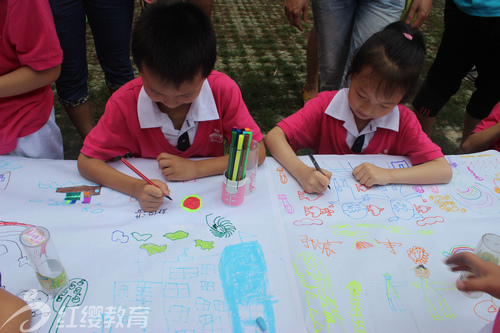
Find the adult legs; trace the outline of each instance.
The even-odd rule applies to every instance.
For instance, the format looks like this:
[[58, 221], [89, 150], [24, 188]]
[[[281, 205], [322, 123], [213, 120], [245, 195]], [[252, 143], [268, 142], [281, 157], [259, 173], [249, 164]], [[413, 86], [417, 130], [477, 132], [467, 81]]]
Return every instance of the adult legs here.
[[312, 3], [315, 28], [318, 42], [318, 53], [321, 85], [319, 90], [338, 90], [340, 87], [345, 66], [348, 54], [352, 31], [352, 24], [357, 4], [357, 1], [349, 0], [313, 0]]
[[86, 28], [84, 2], [71, 0], [49, 0], [54, 19], [56, 29], [63, 53], [63, 61], [61, 67], [61, 73], [59, 77], [55, 82], [56, 86], [58, 99], [63, 106], [81, 137], [84, 138], [89, 133], [93, 126], [91, 113], [89, 104], [87, 102], [89, 95], [87, 85], [87, 79], [88, 75], [86, 55], [86, 42], [85, 38]]
[[304, 102], [306, 102], [306, 95], [308, 99], [313, 98], [318, 94], [318, 79], [319, 71], [318, 48], [318, 43], [316, 33], [314, 26], [313, 26], [310, 31], [307, 42], [306, 57], [306, 62], [307, 74], [306, 83], [303, 88], [303, 94]]
[[88, 0], [86, 3], [86, 11], [94, 39], [96, 53], [100, 64], [104, 72], [106, 84], [111, 92], [115, 91], [121, 86], [134, 78], [133, 70], [130, 55], [130, 45], [134, 6], [133, 0]]
[[343, 77], [344, 76], [342, 87], [348, 87], [349, 85], [346, 75], [350, 67], [350, 62], [356, 51], [365, 41], [375, 33], [381, 30], [391, 23], [399, 20], [403, 12], [406, 0], [396, 0], [388, 1], [380, 0], [374, 1], [360, 0], [354, 17], [351, 43], [347, 60], [345, 65]]
[[483, 119], [489, 115], [492, 109], [500, 100], [500, 64], [498, 61], [498, 55], [500, 51], [500, 18], [485, 19], [484, 28], [485, 31], [495, 32], [487, 42], [488, 47], [483, 50], [479, 55], [477, 62], [476, 68], [478, 72], [478, 76], [474, 83], [476, 88], [468, 103], [464, 117], [464, 121], [463, 134], [461, 144], [465, 141], [475, 127]]
[[426, 78], [413, 102], [414, 109], [425, 133], [430, 137], [437, 113], [459, 89], [463, 78], [476, 63], [479, 59], [479, 55], [488, 47], [490, 32], [482, 31], [479, 18], [468, 15], [459, 10], [452, 0], [447, 0], [444, 15], [445, 27], [439, 49], [433, 64], [429, 70]]

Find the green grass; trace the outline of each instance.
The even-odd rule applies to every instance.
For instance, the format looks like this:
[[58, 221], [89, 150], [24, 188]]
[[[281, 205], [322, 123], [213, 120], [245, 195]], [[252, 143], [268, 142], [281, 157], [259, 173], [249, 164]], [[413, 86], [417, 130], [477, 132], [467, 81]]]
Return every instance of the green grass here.
[[[258, 0], [217, 0], [214, 5], [212, 19], [218, 36], [218, 59], [216, 70], [226, 73], [239, 84], [245, 103], [264, 134], [273, 128], [278, 121], [300, 109], [303, 105], [301, 91], [306, 75], [306, 47], [307, 37], [313, 22], [302, 25], [306, 28], [301, 32], [290, 26], [284, 15], [283, 3]], [[442, 147], [444, 154], [451, 154], [457, 146], [457, 139], [452, 138], [451, 133], [461, 133], [464, 110], [473, 89], [473, 84], [465, 80], [460, 90], [441, 111], [438, 115], [432, 140]], [[92, 35], [88, 32], [89, 83], [91, 106], [96, 123], [102, 114], [109, 95], [93, 46]], [[442, 33], [444, 0], [435, 0], [430, 16], [421, 29], [425, 37], [428, 51], [426, 69], [431, 65], [440, 42]], [[56, 102], [56, 118], [63, 134], [66, 159], [76, 159], [82, 145], [82, 141], [62, 107]]]

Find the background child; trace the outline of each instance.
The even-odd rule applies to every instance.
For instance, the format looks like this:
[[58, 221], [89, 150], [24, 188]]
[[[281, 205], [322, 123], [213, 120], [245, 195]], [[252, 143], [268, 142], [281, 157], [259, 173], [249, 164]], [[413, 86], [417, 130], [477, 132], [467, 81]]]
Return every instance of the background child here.
[[[213, 70], [216, 59], [216, 36], [210, 20], [197, 6], [186, 3], [169, 4], [159, 2], [148, 5], [137, 19], [132, 35], [132, 54], [142, 76], [125, 85], [112, 95], [98, 124], [86, 138], [78, 160], [79, 171], [85, 177], [95, 182], [135, 197], [139, 200], [142, 210], [155, 211], [163, 201], [163, 196], [170, 194], [167, 185], [159, 180], [153, 180], [161, 189], [155, 187], [138, 178], [128, 176], [107, 165], [106, 161], [129, 152], [134, 156], [157, 159], [163, 174], [168, 180], [186, 180], [224, 173], [228, 163], [228, 157], [224, 155], [224, 137], [229, 143], [233, 127], [250, 128], [256, 141], [261, 141], [263, 136], [244, 104], [239, 87], [227, 76]], [[259, 165], [265, 160], [265, 146], [260, 142]], [[188, 157], [215, 157], [197, 161], [189, 160]]]
[[4, 154], [35, 158], [63, 159], [63, 147], [61, 133], [56, 123], [53, 105], [53, 94], [50, 84], [56, 80], [60, 72], [60, 65], [62, 61], [62, 52], [55, 29], [51, 11], [47, 0], [29, 1], [23, 0], [0, 1], [0, 156]]
[[473, 153], [483, 151], [489, 149], [494, 149], [500, 152], [500, 103], [497, 103], [491, 112], [489, 116], [482, 120], [459, 148], [458, 153]]
[[[447, 259], [446, 264], [450, 266], [453, 272], [462, 271], [472, 272], [474, 275], [467, 278], [466, 280], [462, 281], [458, 278], [456, 285], [458, 289], [465, 292], [478, 291], [483, 291], [500, 300], [500, 266], [485, 260], [470, 252], [458, 252]], [[498, 314], [500, 311], [497, 311], [497, 315], [494, 324], [492, 333], [500, 333], [500, 318]]]
[[365, 162], [353, 169], [353, 175], [362, 184], [368, 186], [396, 183], [421, 184], [432, 183], [445, 183], [450, 181], [452, 174], [451, 168], [444, 158], [440, 148], [431, 141], [423, 132], [413, 112], [400, 103], [404, 102], [414, 91], [425, 60], [425, 47], [421, 33], [414, 31], [406, 23], [396, 22], [389, 25], [382, 31], [375, 34], [366, 41], [353, 58], [350, 72], [351, 83], [349, 88], [338, 91], [323, 92], [309, 102], [300, 110], [282, 121], [266, 135], [265, 143], [271, 153], [299, 182], [306, 192], [322, 192], [326, 190], [331, 173], [325, 170], [325, 175], [306, 165], [296, 156], [295, 151], [301, 148], [312, 148], [318, 154], [350, 154], [354, 153], [400, 155], [408, 156], [414, 166], [402, 169], [384, 169]]

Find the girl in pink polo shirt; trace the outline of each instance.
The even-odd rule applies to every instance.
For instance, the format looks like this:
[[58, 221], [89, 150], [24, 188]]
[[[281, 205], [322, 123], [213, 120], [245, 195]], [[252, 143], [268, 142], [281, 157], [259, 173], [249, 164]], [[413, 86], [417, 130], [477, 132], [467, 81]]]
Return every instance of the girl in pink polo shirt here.
[[414, 93], [425, 59], [425, 46], [422, 35], [404, 23], [396, 21], [371, 37], [362, 45], [353, 58], [349, 75], [351, 79], [350, 87], [337, 91], [324, 91], [310, 101], [300, 110], [282, 121], [268, 133], [265, 139], [266, 146], [274, 157], [297, 179], [305, 191], [312, 193], [325, 192], [330, 181], [331, 173], [326, 170], [318, 171], [313, 167], [309, 167], [296, 156], [295, 151], [302, 148], [311, 148], [318, 154], [380, 154], [409, 156], [413, 167], [399, 169], [384, 169], [369, 163], [364, 163], [354, 168], [353, 175], [360, 183], [368, 187], [375, 185], [398, 184], [417, 184], [446, 183], [451, 180], [452, 172], [439, 147], [431, 141], [423, 131], [413, 112], [402, 104]]

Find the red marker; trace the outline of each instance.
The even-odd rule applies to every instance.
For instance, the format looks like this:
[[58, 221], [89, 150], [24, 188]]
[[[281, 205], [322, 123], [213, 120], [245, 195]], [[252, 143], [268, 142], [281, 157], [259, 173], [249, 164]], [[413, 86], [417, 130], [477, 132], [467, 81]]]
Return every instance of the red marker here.
[[[148, 178], [137, 169], [135, 167], [122, 157], [120, 160], [121, 161], [127, 166], [144, 180], [150, 184], [158, 188], [160, 187], [157, 185]], [[174, 200], [169, 196], [166, 195], [165, 197], [172, 201]]]

